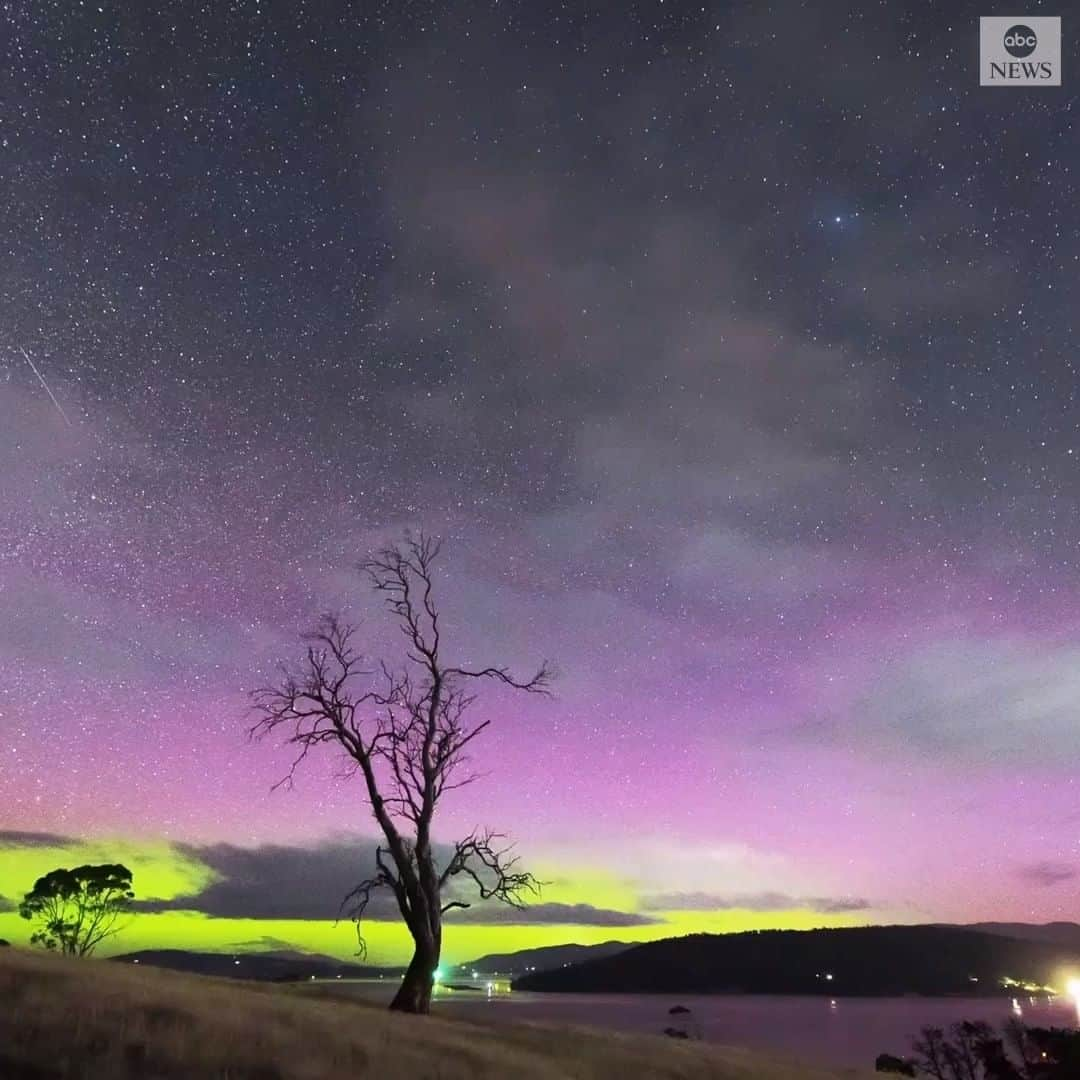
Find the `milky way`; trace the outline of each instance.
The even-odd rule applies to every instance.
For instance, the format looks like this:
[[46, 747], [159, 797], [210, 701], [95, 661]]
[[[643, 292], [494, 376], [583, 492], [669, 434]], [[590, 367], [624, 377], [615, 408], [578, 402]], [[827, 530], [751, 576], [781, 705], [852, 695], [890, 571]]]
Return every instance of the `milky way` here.
[[269, 792], [290, 763], [281, 746], [247, 743], [246, 693], [296, 654], [297, 635], [330, 606], [361, 618], [375, 652], [395, 641], [352, 567], [371, 547], [419, 526], [446, 538], [441, 586], [449, 641], [461, 660], [558, 667], [554, 701], [487, 696], [475, 708], [496, 721], [478, 756], [488, 776], [445, 808], [445, 839], [480, 820], [512, 831], [524, 855], [580, 883], [559, 900], [641, 912], [857, 912], [866, 919], [1075, 917], [1080, 732], [1080, 456], [1075, 349], [1079, 253], [1072, 31], [1066, 21], [1063, 89], [979, 88], [977, 14], [904, 14], [894, 5], [830, 5], [827, 18], [800, 4], [610, 6], [587, 14], [542, 3], [212, 6], [14, 4], [7, 9], [0, 128], [0, 455], [0, 827], [148, 844], [309, 845], [368, 828], [357, 792], [332, 759], [310, 763], [292, 791]]

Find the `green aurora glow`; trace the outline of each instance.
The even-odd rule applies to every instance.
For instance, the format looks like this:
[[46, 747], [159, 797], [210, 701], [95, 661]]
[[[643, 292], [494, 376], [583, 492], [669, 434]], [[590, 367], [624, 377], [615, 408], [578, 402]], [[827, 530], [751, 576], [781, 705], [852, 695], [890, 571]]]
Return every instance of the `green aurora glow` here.
[[[579, 923], [446, 923], [444, 943], [444, 964], [462, 963], [486, 953], [507, 952], [574, 941], [585, 945], [611, 940], [644, 941], [694, 932], [727, 932], [752, 929], [846, 926], [867, 922], [864, 913], [826, 913], [802, 909], [767, 911], [728, 909], [716, 911], [650, 911], [657, 923], [629, 926], [594, 925]], [[358, 952], [353, 924], [328, 920], [290, 920], [211, 917], [196, 911], [173, 911], [135, 914], [121, 933], [101, 947], [102, 956], [155, 948], [177, 948], [204, 951], [244, 952], [267, 948], [293, 948], [352, 960]], [[0, 847], [0, 895], [14, 903], [30, 888], [37, 877], [54, 868], [89, 862], [120, 861], [132, 868], [137, 897], [142, 900], [168, 900], [195, 895], [215, 879], [213, 870], [166, 842], [102, 839], [69, 844]], [[544, 901], [592, 905], [599, 908], [634, 911], [638, 900], [627, 884], [597, 872], [567, 873], [564, 867], [543, 891]], [[411, 941], [402, 923], [371, 920], [362, 925], [370, 964], [404, 965], [411, 954]], [[0, 936], [16, 944], [28, 944], [31, 926], [13, 911], [0, 912]], [[552, 867], [537, 866], [541, 878], [553, 877]]]

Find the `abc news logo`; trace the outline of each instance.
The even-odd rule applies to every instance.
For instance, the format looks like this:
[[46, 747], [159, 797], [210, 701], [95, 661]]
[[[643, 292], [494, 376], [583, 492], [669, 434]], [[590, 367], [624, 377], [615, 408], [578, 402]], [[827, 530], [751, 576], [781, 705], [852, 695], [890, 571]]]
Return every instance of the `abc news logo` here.
[[980, 84], [984, 86], [1061, 86], [1061, 17], [1004, 18], [983, 16], [980, 20]]

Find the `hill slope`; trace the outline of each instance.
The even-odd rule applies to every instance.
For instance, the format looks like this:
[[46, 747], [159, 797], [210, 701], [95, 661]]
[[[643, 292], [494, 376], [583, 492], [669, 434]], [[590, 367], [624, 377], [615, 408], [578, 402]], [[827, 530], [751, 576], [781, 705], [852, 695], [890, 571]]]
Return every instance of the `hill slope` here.
[[501, 954], [488, 954], [470, 962], [458, 965], [455, 970], [467, 975], [474, 971], [483, 974], [495, 974], [510, 975], [523, 974], [531, 970], [542, 971], [582, 962], [587, 959], [613, 955], [632, 947], [629, 943], [611, 941], [592, 945], [570, 944], [540, 947]]
[[987, 922], [971, 924], [961, 928], [1024, 940], [1047, 943], [1080, 953], [1080, 925], [1072, 922], [1055, 922], [1044, 924]]
[[528, 1024], [483, 1025], [394, 1014], [368, 1006], [306, 997], [305, 988], [226, 981], [101, 961], [70, 959], [5, 948], [0, 956], [0, 1075], [6, 1080], [177, 1080], [184, 1078], [231, 1080], [422, 1080], [607, 1080], [611, 1077], [647, 1077], [654, 1080], [828, 1080], [862, 1075], [771, 1063], [752, 1053], [658, 1038]]
[[617, 954], [554, 970], [527, 974], [514, 981], [514, 989], [581, 992], [720, 993], [726, 992], [848, 995], [971, 994], [1001, 992], [1001, 977], [1052, 986], [1066, 964], [1080, 965], [1080, 953], [1042, 942], [1021, 941], [993, 934], [942, 926], [892, 926], [802, 931], [767, 931], [720, 935], [692, 935], [639, 945]]
[[315, 954], [260, 952], [242, 953], [221, 953], [168, 949], [143, 951], [111, 957], [110, 962], [147, 965], [176, 971], [232, 978], [263, 980], [276, 980], [343, 977], [352, 978], [379, 977], [390, 970], [346, 963], [334, 958]]

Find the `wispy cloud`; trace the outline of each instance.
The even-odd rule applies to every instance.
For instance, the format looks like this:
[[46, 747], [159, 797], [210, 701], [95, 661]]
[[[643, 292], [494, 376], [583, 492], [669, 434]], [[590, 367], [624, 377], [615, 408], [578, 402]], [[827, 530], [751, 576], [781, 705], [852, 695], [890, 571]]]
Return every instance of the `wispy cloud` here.
[[924, 642], [866, 672], [866, 688], [843, 716], [813, 717], [789, 729], [792, 737], [823, 745], [861, 748], [877, 754], [888, 749], [945, 763], [981, 766], [1059, 765], [1080, 760], [1080, 726], [1076, 721], [1080, 700], [1080, 648], [1071, 645], [1054, 647], [1020, 639], [979, 640], [969, 637]]
[[1076, 879], [1080, 872], [1074, 864], [1047, 860], [1023, 866], [1019, 872], [1020, 879], [1037, 886], [1050, 887]]
[[[206, 866], [215, 878], [197, 893], [168, 899], [141, 902], [136, 906], [143, 911], [189, 910], [220, 918], [334, 920], [340, 916], [344, 899], [359, 882], [375, 873], [374, 842], [363, 838], [339, 838], [306, 846], [264, 845], [250, 848], [227, 844], [206, 846], [176, 845], [179, 853]], [[367, 913], [371, 919], [399, 917], [392, 895], [387, 890], [375, 893]]]
[[765, 892], [749, 894], [725, 894], [702, 892], [668, 892], [649, 895], [642, 900], [642, 909], [650, 911], [706, 911], [734, 909], [767, 912], [794, 910], [808, 910], [825, 914], [835, 914], [869, 910], [873, 906], [868, 900], [850, 897], [801, 897], [779, 892]]
[[619, 911], [595, 907], [586, 903], [569, 904], [552, 902], [548, 903], [540, 902], [520, 909], [503, 905], [497, 906], [485, 905], [451, 912], [446, 916], [449, 922], [526, 925], [555, 924], [622, 927], [628, 927], [658, 924], [663, 921], [641, 913]]
[[[218, 918], [305, 920], [333, 920], [341, 917], [344, 898], [360, 881], [375, 874], [374, 841], [363, 837], [341, 837], [309, 845], [265, 845], [249, 848], [225, 844], [207, 846], [177, 845], [178, 853], [210, 870], [214, 878], [198, 893], [137, 902], [136, 909], [147, 912], [186, 910]], [[659, 921], [651, 916], [602, 908], [585, 903], [538, 902], [521, 909], [483, 902], [465, 909], [453, 909], [448, 922], [504, 924], [567, 924], [609, 926], [645, 926]], [[367, 919], [397, 921], [401, 918], [390, 890], [375, 891], [366, 912]], [[437, 857], [448, 858], [450, 849], [436, 846]], [[467, 889], [452, 893], [468, 901]]]
[[67, 847], [79, 843], [75, 838], [56, 833], [14, 830], [0, 830], [0, 848], [36, 848]]

